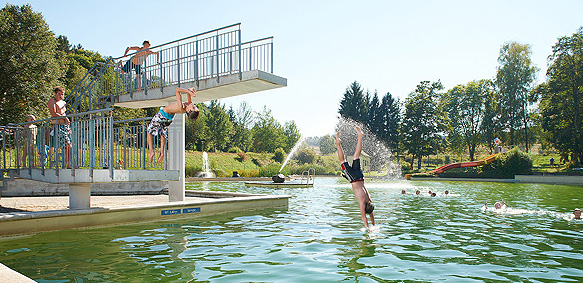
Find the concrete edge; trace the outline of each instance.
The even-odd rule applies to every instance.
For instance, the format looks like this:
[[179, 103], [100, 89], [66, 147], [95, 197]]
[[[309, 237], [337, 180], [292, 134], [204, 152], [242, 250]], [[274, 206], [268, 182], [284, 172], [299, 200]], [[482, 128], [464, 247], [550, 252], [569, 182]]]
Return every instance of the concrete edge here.
[[63, 210], [30, 212], [6, 213], [0, 219], [0, 237], [7, 236], [13, 236], [60, 230], [119, 225], [131, 223], [170, 220], [180, 218], [186, 218], [213, 215], [231, 212], [278, 207], [288, 207], [290, 195], [249, 195], [247, 196], [236, 196], [224, 198], [216, 198], [200, 201], [191, 201], [175, 202], [138, 206], [122, 206], [106, 208], [96, 208], [77, 210]]
[[0, 282], [20, 283], [33, 282], [31, 283], [37, 282], [23, 275], [0, 263]]

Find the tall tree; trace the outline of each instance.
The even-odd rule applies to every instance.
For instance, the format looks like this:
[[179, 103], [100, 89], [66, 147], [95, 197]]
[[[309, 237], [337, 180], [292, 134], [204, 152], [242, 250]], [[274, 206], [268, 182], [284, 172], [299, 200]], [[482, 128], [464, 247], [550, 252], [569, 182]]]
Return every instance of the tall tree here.
[[492, 92], [488, 92], [488, 95], [484, 99], [484, 117], [481, 125], [482, 141], [490, 150], [491, 154], [493, 152], [495, 147], [494, 140], [500, 137], [503, 127], [500, 121], [501, 117], [500, 108], [500, 101], [499, 94], [493, 90]]
[[347, 88], [342, 99], [340, 103], [339, 114], [344, 118], [348, 118], [365, 124], [368, 117], [368, 103], [369, 105], [368, 97], [358, 82], [355, 81]]
[[576, 167], [583, 163], [583, 109], [581, 105], [583, 101], [583, 26], [576, 33], [569, 37], [561, 37], [553, 47], [553, 52], [549, 59], [549, 67], [547, 71], [548, 81], [538, 86], [533, 92], [543, 95], [539, 106], [542, 119], [542, 128], [548, 133], [548, 137], [554, 147], [563, 153], [570, 153], [574, 155], [574, 160]]
[[524, 135], [522, 135], [527, 149], [529, 148], [528, 129], [530, 114], [528, 110], [529, 105], [537, 101], [537, 97], [530, 92], [538, 69], [533, 64], [531, 60], [531, 50], [530, 45], [513, 42], [509, 42], [504, 44], [500, 50], [498, 61], [500, 65], [497, 69], [496, 79], [495, 83], [501, 95], [500, 108], [501, 106], [502, 120], [505, 123], [510, 135], [510, 144], [516, 144], [515, 135], [515, 131], [522, 125]]
[[486, 112], [485, 104], [486, 100], [493, 92], [493, 86], [491, 80], [480, 80], [478, 81], [472, 81], [465, 85], [460, 85], [456, 86], [443, 95], [440, 102], [448, 118], [450, 132], [449, 135], [454, 138], [458, 137], [465, 145], [469, 153], [470, 160], [474, 160], [475, 152], [478, 145], [482, 143], [482, 124], [484, 120]]
[[54, 34], [50, 30], [42, 15], [33, 11], [31, 6], [27, 4], [22, 6], [8, 4], [0, 10], [0, 113], [0, 124], [23, 122], [26, 115], [34, 113], [39, 118], [48, 116], [48, 110], [45, 103], [52, 94], [52, 90], [62, 75], [61, 60], [55, 55], [56, 45]]
[[301, 134], [298, 127], [297, 126], [293, 120], [285, 122], [284, 127], [285, 144], [285, 148], [283, 148], [286, 152], [290, 152], [291, 150], [300, 139], [301, 138]]
[[326, 155], [334, 153], [336, 150], [335, 141], [335, 137], [331, 135], [325, 135], [320, 138], [319, 145], [320, 150], [321, 154]]
[[365, 123], [372, 132], [374, 134], [378, 137], [379, 133], [385, 124], [383, 120], [384, 117], [381, 112], [380, 103], [377, 92], [375, 91], [371, 99], [368, 104], [368, 116]]
[[422, 157], [435, 153], [440, 149], [443, 138], [440, 133], [443, 129], [442, 115], [439, 111], [437, 101], [440, 95], [438, 92], [444, 88], [440, 81], [435, 82], [423, 81], [417, 86], [415, 91], [409, 94], [405, 102], [405, 111], [401, 128], [404, 148], [413, 156], [411, 163], [412, 165], [416, 157], [418, 160], [417, 168], [420, 169]]
[[206, 126], [212, 130], [208, 132], [209, 144], [209, 149], [213, 151], [224, 151], [228, 150], [227, 146], [229, 145], [231, 135], [232, 127], [232, 123], [229, 119], [227, 112], [224, 107], [225, 106], [221, 104], [216, 100], [212, 100], [208, 108], [208, 113], [206, 113]]
[[261, 112], [257, 113], [255, 124], [251, 130], [253, 135], [253, 152], [274, 152], [278, 148], [285, 148], [285, 139], [284, 130], [280, 123], [272, 116], [271, 109], [270, 111], [265, 105]]
[[378, 119], [382, 121], [379, 129], [377, 129], [377, 137], [393, 150], [398, 150], [399, 140], [399, 135], [400, 111], [399, 101], [394, 98], [388, 91], [381, 100], [380, 108], [379, 110], [380, 114], [380, 118]]

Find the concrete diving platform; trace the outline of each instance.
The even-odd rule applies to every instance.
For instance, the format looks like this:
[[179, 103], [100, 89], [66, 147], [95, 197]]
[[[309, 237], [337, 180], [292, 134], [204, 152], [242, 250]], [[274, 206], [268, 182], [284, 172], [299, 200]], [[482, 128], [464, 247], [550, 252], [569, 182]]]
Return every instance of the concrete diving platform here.
[[[195, 87], [197, 90], [197, 97], [192, 101], [195, 103], [200, 103], [230, 97], [262, 91], [283, 87], [287, 86], [287, 79], [270, 73], [259, 70], [243, 71], [240, 76], [236, 74], [225, 75], [218, 78], [208, 78], [203, 80], [186, 82], [181, 83], [180, 87], [186, 88]], [[119, 107], [136, 108], [142, 108], [164, 106], [176, 100], [175, 89], [178, 85], [173, 85], [160, 88], [149, 89], [145, 91], [135, 91], [120, 95], [117, 101], [114, 105]], [[186, 98], [183, 94], [183, 102]]]
[[[66, 229], [84, 228], [97, 226], [120, 225], [118, 224], [178, 219], [212, 215], [221, 213], [279, 207], [287, 208], [290, 195], [267, 195], [202, 191], [186, 191], [185, 201], [167, 202], [168, 195], [92, 196], [94, 208], [70, 210], [65, 207], [68, 200], [67, 196], [49, 197], [28, 197], [4, 198], [0, 199], [0, 211], [8, 211], [0, 213], [0, 236], [10, 236]], [[55, 210], [29, 211], [34, 209], [34, 203], [52, 206]]]

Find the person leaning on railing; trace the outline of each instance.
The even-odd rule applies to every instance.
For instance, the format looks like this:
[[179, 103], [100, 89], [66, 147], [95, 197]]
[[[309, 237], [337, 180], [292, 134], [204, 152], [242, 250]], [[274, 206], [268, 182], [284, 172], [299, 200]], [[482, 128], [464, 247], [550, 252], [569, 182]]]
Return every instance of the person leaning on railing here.
[[64, 97], [65, 91], [63, 87], [57, 86], [54, 90], [54, 97], [48, 100], [48, 106], [51, 117], [59, 119], [53, 119], [49, 122], [55, 126], [51, 132], [51, 136], [57, 135], [58, 143], [59, 147], [63, 150], [64, 160], [65, 165], [66, 163], [67, 168], [71, 168], [71, 156], [72, 152], [71, 139], [71, 133], [70, 122], [67, 117], [61, 117], [66, 115], [66, 102], [64, 101]]
[[132, 69], [135, 70], [137, 82], [137, 90], [140, 90], [142, 85], [142, 66], [149, 55], [156, 55], [158, 64], [160, 63], [159, 56], [159, 52], [154, 52], [150, 50], [150, 43], [147, 39], [143, 43], [142, 47], [135, 46], [131, 47], [127, 47], [124, 54], [124, 58], [128, 53], [128, 52], [133, 50], [136, 51], [135, 55], [130, 58], [124, 65], [121, 69], [124, 73], [129, 73]]

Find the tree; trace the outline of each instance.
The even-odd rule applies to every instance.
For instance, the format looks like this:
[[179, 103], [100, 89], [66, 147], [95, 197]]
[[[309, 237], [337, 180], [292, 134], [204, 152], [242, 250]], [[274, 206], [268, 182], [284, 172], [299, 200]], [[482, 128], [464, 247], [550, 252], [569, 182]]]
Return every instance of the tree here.
[[581, 104], [583, 100], [583, 26], [576, 33], [569, 37], [561, 37], [553, 47], [553, 53], [549, 58], [549, 67], [547, 71], [548, 81], [538, 86], [533, 92], [541, 95], [540, 109], [542, 129], [548, 133], [548, 137], [553, 146], [563, 153], [570, 153], [574, 155], [575, 167], [583, 163], [583, 108]]
[[320, 151], [322, 155], [327, 155], [336, 152], [335, 137], [331, 135], [325, 135], [320, 138], [319, 146], [320, 150]]
[[227, 151], [230, 140], [232, 128], [233, 126], [225, 109], [224, 105], [220, 104], [217, 100], [212, 100], [208, 108], [206, 123], [207, 127], [211, 130], [208, 133], [209, 145], [209, 150], [216, 151]]
[[344, 94], [343, 98], [340, 103], [339, 114], [344, 118], [349, 118], [354, 120], [358, 122], [366, 123], [368, 116], [368, 107], [369, 101], [368, 97], [364, 92], [360, 85], [355, 81], [347, 88]]
[[500, 102], [499, 95], [496, 91], [491, 91], [484, 99], [484, 115], [480, 130], [482, 134], [482, 142], [489, 148], [491, 153], [493, 152], [495, 147], [494, 140], [496, 138], [500, 138], [499, 136], [502, 131], [501, 115], [500, 110]]
[[[207, 106], [202, 103], [196, 104], [200, 112], [198, 120], [185, 119], [185, 148], [190, 150], [207, 151], [210, 141], [209, 137], [211, 130], [207, 125], [207, 117], [209, 110]], [[151, 113], [147, 116], [152, 116]], [[146, 111], [150, 111], [147, 108]]]
[[278, 147], [285, 148], [285, 142], [284, 130], [280, 123], [273, 117], [270, 110], [264, 106], [263, 110], [255, 115], [256, 119], [254, 126], [251, 130], [253, 138], [253, 152], [274, 152]]
[[399, 139], [399, 134], [400, 112], [400, 108], [398, 100], [395, 100], [391, 94], [388, 91], [381, 100], [380, 108], [379, 110], [380, 114], [378, 119], [382, 122], [376, 130], [377, 137], [392, 149], [398, 151]]
[[0, 113], [0, 124], [23, 122], [26, 115], [34, 113], [39, 118], [48, 117], [46, 102], [52, 95], [52, 89], [59, 84], [58, 78], [62, 76], [61, 60], [55, 55], [56, 45], [54, 34], [50, 30], [42, 15], [33, 11], [31, 6], [27, 4], [22, 6], [8, 4], [0, 11]]
[[299, 140], [300, 140], [301, 136], [299, 129], [296, 125], [294, 121], [287, 121], [289, 122], [285, 122], [284, 126], [285, 146], [287, 147], [283, 149], [287, 152], [291, 151], [291, 150]]
[[437, 105], [437, 98], [440, 94], [437, 92], [444, 89], [440, 81], [435, 82], [423, 81], [417, 86], [415, 91], [409, 94], [405, 102], [405, 111], [401, 128], [404, 148], [413, 156], [411, 163], [412, 166], [415, 158], [419, 158], [417, 168], [420, 169], [422, 157], [427, 155], [436, 153], [440, 148], [443, 139], [440, 134], [444, 127], [442, 120], [442, 115], [439, 111]]
[[523, 136], [527, 151], [529, 147], [528, 133], [529, 117], [528, 106], [532, 103], [537, 102], [538, 98], [530, 92], [538, 70], [533, 64], [531, 60], [531, 49], [529, 44], [520, 44], [516, 42], [510, 42], [504, 44], [501, 49], [498, 61], [500, 65], [497, 69], [496, 79], [495, 83], [501, 95], [500, 108], [501, 106], [502, 119], [510, 133], [510, 144], [516, 144], [515, 133], [522, 122], [524, 136]]
[[474, 160], [475, 152], [478, 145], [482, 143], [482, 125], [486, 112], [485, 103], [487, 98], [494, 92], [491, 80], [481, 80], [479, 81], [472, 81], [465, 85], [460, 85], [456, 86], [443, 95], [441, 99], [443, 110], [447, 115], [450, 128], [449, 135], [453, 138], [459, 137], [459, 138], [467, 148], [471, 160]]

